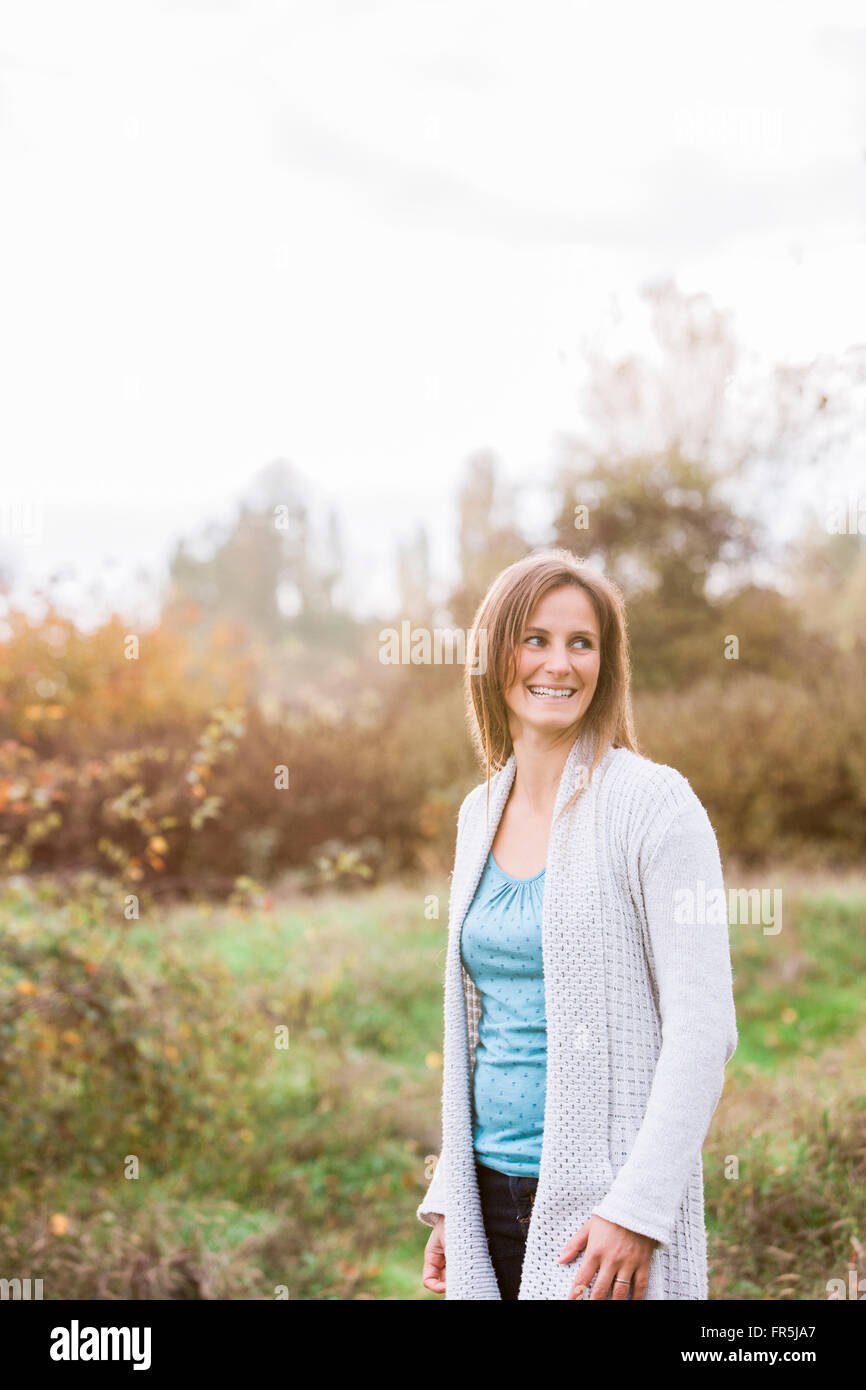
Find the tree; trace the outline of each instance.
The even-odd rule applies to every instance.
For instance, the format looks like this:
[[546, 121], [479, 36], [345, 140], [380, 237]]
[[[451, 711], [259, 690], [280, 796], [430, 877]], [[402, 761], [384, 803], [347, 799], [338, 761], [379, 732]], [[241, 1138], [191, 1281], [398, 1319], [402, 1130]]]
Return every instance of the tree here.
[[206, 627], [216, 620], [235, 622], [252, 635], [270, 643], [294, 629], [325, 623], [334, 615], [333, 592], [342, 575], [343, 550], [338, 517], [332, 507], [328, 513], [323, 540], [316, 534], [300, 477], [287, 462], [278, 459], [257, 474], [228, 529], [212, 525], [204, 532], [204, 555], [194, 554], [188, 541], [180, 540], [170, 562], [170, 583], [164, 611], [174, 613], [192, 608]]
[[[600, 564], [620, 585], [628, 601], [635, 685], [658, 689], [696, 679], [717, 659], [726, 630], [749, 637], [729, 623], [756, 617], [759, 597], [775, 611], [768, 629], [784, 640], [781, 648], [764, 649], [769, 664], [796, 665], [797, 610], [760, 582], [758, 563], [784, 551], [769, 529], [774, 500], [784, 485], [794, 435], [801, 441], [811, 419], [820, 434], [827, 405], [825, 363], [809, 370], [776, 369], [770, 380], [756, 383], [735, 370], [739, 355], [725, 318], [704, 294], [685, 296], [669, 280], [645, 289], [655, 340], [651, 354], [609, 359], [598, 353], [588, 354], [584, 434], [560, 437], [554, 541]], [[845, 393], [838, 390], [836, 429], [845, 416]], [[756, 640], [749, 648], [753, 660], [761, 645]]]
[[514, 518], [514, 495], [512, 490], [500, 480], [496, 456], [490, 450], [479, 450], [468, 458], [459, 495], [458, 552], [460, 577], [448, 599], [448, 607], [456, 625], [470, 628], [477, 606], [491, 581], [501, 569], [525, 555], [530, 545]]

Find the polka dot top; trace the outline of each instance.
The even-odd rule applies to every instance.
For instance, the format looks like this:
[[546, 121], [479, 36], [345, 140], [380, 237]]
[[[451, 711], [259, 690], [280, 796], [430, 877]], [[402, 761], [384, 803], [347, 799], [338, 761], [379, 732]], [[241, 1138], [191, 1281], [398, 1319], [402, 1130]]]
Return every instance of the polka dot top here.
[[473, 1139], [476, 1159], [484, 1165], [514, 1176], [539, 1175], [545, 1103], [547, 1039], [541, 933], [545, 869], [529, 879], [515, 879], [498, 866], [491, 852], [461, 930], [461, 957], [482, 999], [473, 1077]]

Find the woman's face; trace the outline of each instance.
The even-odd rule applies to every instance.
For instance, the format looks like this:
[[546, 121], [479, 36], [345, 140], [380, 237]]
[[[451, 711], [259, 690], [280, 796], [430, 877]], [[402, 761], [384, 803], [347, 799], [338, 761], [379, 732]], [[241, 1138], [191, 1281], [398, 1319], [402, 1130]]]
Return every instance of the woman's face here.
[[[517, 676], [505, 697], [509, 711], [512, 738], [526, 727], [546, 732], [564, 731], [581, 719], [588, 708], [596, 688], [600, 664], [600, 637], [593, 604], [585, 590], [575, 585], [565, 585], [547, 593], [532, 612], [517, 647]], [[545, 691], [566, 691], [570, 694], [541, 693]]]

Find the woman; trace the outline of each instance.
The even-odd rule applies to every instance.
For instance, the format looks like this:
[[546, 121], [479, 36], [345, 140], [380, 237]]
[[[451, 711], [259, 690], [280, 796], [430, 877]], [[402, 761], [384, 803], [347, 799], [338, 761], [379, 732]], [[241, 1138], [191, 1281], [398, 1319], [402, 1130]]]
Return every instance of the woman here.
[[[642, 757], [633, 738], [624, 609], [617, 587], [566, 551], [533, 553], [500, 573], [475, 614], [466, 669], [467, 709], [487, 779], [467, 795], [459, 811], [446, 966], [441, 1155], [417, 1217], [432, 1228], [425, 1252], [423, 1285], [452, 1299], [707, 1299], [708, 1293], [701, 1149], [737, 1042], [725, 894], [717, 842], [704, 807], [680, 772]], [[472, 670], [482, 632], [486, 636], [487, 668]]]

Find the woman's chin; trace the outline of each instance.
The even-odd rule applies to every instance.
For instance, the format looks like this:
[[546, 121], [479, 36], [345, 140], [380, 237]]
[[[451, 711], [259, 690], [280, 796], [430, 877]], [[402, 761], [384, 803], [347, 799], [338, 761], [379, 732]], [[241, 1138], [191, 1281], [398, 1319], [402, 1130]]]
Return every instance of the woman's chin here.
[[552, 710], [537, 708], [534, 703], [530, 709], [523, 705], [516, 713], [521, 725], [527, 728], [535, 728], [542, 731], [550, 731], [551, 729], [566, 730], [578, 724], [583, 711], [582, 704], [569, 701], [562, 703], [567, 704], [568, 708]]

